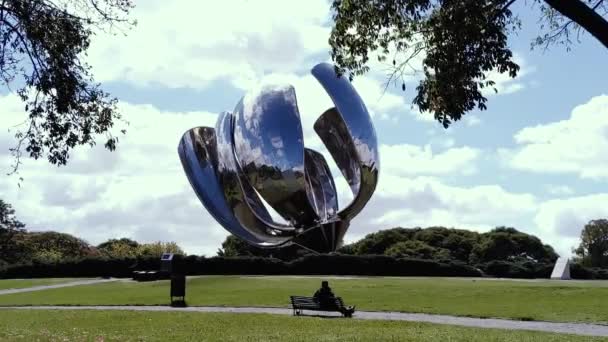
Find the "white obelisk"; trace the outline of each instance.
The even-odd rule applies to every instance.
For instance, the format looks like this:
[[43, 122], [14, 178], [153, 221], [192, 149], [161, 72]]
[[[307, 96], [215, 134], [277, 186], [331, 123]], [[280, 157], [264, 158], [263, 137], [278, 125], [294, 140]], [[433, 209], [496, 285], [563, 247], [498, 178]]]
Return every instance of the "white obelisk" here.
[[553, 270], [551, 275], [551, 279], [566, 280], [572, 279], [570, 277], [570, 262], [568, 258], [560, 257], [556, 262]]

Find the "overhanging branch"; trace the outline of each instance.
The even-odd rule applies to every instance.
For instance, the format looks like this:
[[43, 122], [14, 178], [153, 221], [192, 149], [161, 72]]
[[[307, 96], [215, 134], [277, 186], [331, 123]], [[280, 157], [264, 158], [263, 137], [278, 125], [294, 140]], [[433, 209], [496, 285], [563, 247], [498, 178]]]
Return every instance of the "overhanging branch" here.
[[592, 8], [588, 7], [582, 0], [545, 0], [546, 3], [563, 15], [575, 22], [601, 42], [608, 49], [608, 22]]

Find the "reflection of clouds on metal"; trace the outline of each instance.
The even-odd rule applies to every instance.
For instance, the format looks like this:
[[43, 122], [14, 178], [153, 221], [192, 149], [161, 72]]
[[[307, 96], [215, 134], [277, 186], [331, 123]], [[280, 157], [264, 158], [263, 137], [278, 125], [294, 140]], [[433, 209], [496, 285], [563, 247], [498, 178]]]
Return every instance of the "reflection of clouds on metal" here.
[[[332, 65], [323, 62], [312, 69], [313, 76], [319, 81], [331, 98], [335, 106], [324, 112], [314, 124], [315, 129], [350, 186], [354, 196], [352, 202], [339, 211], [336, 187], [331, 173], [323, 154], [305, 147], [295, 90], [292, 86], [266, 86], [247, 93], [239, 102], [232, 113], [224, 112], [220, 114], [215, 128], [199, 127], [187, 131], [181, 139], [178, 150], [185, 172], [197, 196], [215, 219], [231, 233], [258, 247], [276, 247], [294, 243], [319, 252], [334, 251], [340, 244], [351, 220], [360, 212], [372, 196], [378, 180], [379, 160], [377, 140], [370, 116], [362, 100], [346, 78], [337, 76]], [[274, 221], [263, 203], [262, 199], [289, 223], [281, 224]]]

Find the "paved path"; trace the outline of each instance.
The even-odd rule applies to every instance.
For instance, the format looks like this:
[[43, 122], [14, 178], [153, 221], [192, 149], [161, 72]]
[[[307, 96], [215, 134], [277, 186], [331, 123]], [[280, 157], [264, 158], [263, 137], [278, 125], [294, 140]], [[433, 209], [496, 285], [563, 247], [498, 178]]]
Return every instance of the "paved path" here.
[[[375, 312], [357, 311], [353, 318], [367, 320], [385, 320], [419, 322], [483, 328], [492, 328], [516, 330], [525, 330], [593, 336], [599, 336], [608, 337], [608, 325], [577, 323], [567, 323], [520, 321], [501, 319], [487, 319], [425, 314], [390, 312]], [[40, 310], [119, 310], [142, 311], [171, 311], [194, 312], [217, 312], [240, 313], [259, 313], [285, 315], [292, 315], [292, 310], [288, 308], [235, 307], [195, 307], [177, 308], [166, 306], [40, 306], [6, 307], [0, 306], [1, 309]], [[323, 316], [340, 316], [336, 313], [328, 313], [322, 312]]]
[[10, 289], [0, 290], [0, 295], [14, 294], [18, 293], [27, 292], [38, 291], [57, 288], [85, 285], [102, 283], [116, 281], [120, 279], [113, 278], [108, 279], [95, 279], [75, 281], [50, 285], [45, 285], [28, 287], [24, 288]]

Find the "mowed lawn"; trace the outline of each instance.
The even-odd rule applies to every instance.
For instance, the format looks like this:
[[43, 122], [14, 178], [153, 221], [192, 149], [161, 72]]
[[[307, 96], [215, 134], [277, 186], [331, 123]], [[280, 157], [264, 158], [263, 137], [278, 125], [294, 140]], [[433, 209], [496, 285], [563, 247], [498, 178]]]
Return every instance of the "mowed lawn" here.
[[15, 310], [0, 310], [0, 340], [5, 341], [154, 341], [349, 341], [529, 341], [601, 341], [606, 339], [568, 335], [563, 335], [535, 332], [469, 328], [421, 323], [386, 321], [368, 321], [348, 319], [334, 319], [257, 314], [157, 312], [98, 311]]
[[0, 279], [0, 290], [11, 289], [17, 289], [37, 286], [46, 285], [51, 285], [70, 282], [75, 281], [91, 279], [89, 278], [46, 278], [44, 279]]
[[[358, 310], [416, 312], [477, 317], [496, 317], [526, 320], [608, 323], [608, 282], [496, 281], [476, 279], [430, 278], [380, 278], [329, 279], [330, 285], [336, 294], [343, 297], [346, 303], [356, 305]], [[284, 307], [289, 306], [289, 295], [312, 295], [324, 278], [296, 277], [261, 277], [211, 276], [188, 279], [186, 300], [189, 306], [255, 306]], [[169, 301], [169, 281], [142, 283], [117, 281], [108, 283], [9, 295], [0, 295], [0, 305], [167, 305]]]

